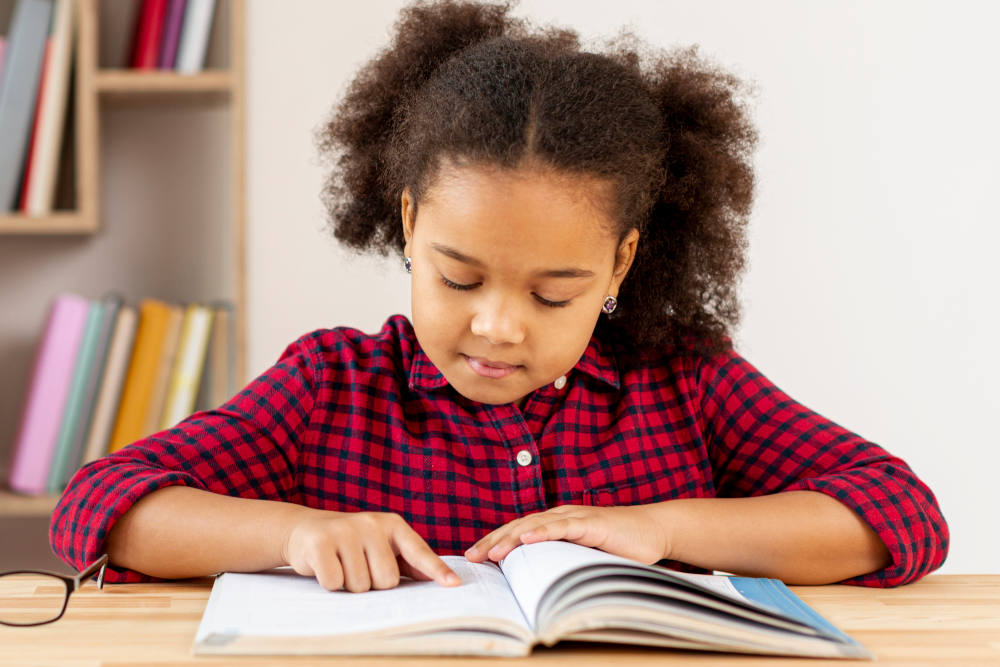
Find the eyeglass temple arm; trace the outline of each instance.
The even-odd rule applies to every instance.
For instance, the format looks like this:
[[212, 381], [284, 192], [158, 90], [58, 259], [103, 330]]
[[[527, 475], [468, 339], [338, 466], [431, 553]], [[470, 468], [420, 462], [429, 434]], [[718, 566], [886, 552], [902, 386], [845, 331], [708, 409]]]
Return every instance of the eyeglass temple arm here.
[[104, 571], [110, 556], [104, 554], [86, 568], [73, 577], [74, 583], [74, 591], [80, 587], [81, 583], [100, 570], [100, 574], [98, 578], [98, 587], [103, 589]]

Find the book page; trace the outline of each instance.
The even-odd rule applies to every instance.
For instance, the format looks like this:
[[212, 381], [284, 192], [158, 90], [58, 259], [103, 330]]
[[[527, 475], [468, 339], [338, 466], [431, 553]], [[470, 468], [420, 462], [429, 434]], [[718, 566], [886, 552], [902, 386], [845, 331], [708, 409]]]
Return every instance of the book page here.
[[441, 557], [462, 579], [461, 586], [445, 587], [434, 581], [417, 581], [404, 578], [396, 588], [358, 593], [325, 590], [314, 577], [299, 575], [288, 567], [257, 573], [225, 573], [216, 580], [196, 638], [196, 643], [211, 635], [217, 638], [248, 636], [333, 636], [396, 630], [438, 622], [446, 627], [463, 628], [470, 618], [496, 619], [527, 633], [527, 624], [499, 568], [493, 563], [471, 563], [461, 556]]
[[[536, 625], [539, 602], [546, 591], [561, 577], [582, 567], [596, 565], [627, 565], [635, 567], [649, 567], [628, 559], [596, 549], [564, 541], [547, 541], [518, 546], [500, 561], [500, 566], [533, 632], [537, 630]], [[748, 602], [747, 598], [739, 593], [724, 576], [682, 573], [670, 570], [669, 574], [703, 588], [707, 588], [732, 599]]]

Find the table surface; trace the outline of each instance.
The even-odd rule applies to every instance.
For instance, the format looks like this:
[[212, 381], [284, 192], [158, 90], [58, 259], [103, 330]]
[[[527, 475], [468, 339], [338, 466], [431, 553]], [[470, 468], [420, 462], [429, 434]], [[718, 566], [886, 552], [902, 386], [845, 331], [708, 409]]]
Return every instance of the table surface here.
[[[522, 664], [526, 661], [569, 665], [660, 664], [664, 661], [718, 665], [879, 665], [1000, 665], [1000, 575], [931, 575], [913, 584], [888, 590], [849, 586], [791, 586], [792, 590], [827, 619], [877, 654], [878, 662], [764, 657], [680, 651], [575, 642], [549, 648], [538, 646], [530, 657], [517, 659], [418, 657], [282, 657], [279, 662], [297, 665], [326, 664], [376, 665], [407, 664], [427, 665]], [[144, 664], [169, 665], [199, 662], [221, 665], [276, 664], [275, 656], [193, 656], [190, 649], [212, 586], [212, 577], [154, 584], [108, 584], [100, 591], [92, 580], [72, 595], [64, 617], [51, 625], [23, 628], [0, 626], [0, 665], [105, 665]]]

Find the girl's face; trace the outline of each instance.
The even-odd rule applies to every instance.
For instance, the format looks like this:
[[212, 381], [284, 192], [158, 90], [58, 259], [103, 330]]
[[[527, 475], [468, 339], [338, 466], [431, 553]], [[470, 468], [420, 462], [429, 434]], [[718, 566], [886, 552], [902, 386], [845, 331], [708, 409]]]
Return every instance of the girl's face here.
[[446, 162], [413, 218], [413, 200], [408, 190], [402, 194], [402, 214], [406, 244], [404, 253], [412, 259], [412, 315], [415, 334], [428, 357], [457, 391], [469, 399], [489, 404], [520, 403], [531, 392], [569, 372], [585, 351], [607, 295], [615, 296], [635, 255], [638, 233], [634, 228], [619, 246], [611, 221], [592, 202], [606, 192], [603, 182], [538, 170], [509, 170], [456, 166]]

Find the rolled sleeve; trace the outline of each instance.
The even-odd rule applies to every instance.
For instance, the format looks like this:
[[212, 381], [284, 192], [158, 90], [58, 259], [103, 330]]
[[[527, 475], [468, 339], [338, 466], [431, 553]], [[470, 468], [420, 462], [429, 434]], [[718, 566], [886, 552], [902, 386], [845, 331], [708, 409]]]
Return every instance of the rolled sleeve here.
[[[299, 340], [288, 348], [277, 363], [219, 409], [195, 413], [172, 428], [151, 435], [81, 467], [70, 480], [53, 513], [48, 533], [53, 552], [74, 568], [81, 569], [104, 552], [106, 538], [116, 521], [143, 497], [156, 490], [170, 486], [181, 485], [236, 497], [285, 501], [296, 499], [296, 466], [303, 433], [307, 428], [313, 401], [311, 394], [311, 352]], [[161, 579], [109, 563], [105, 577], [111, 583], [157, 581]]]
[[699, 378], [703, 393], [704, 424], [718, 496], [749, 496], [806, 489], [829, 495], [853, 510], [875, 531], [892, 556], [892, 564], [880, 570], [842, 581], [847, 584], [887, 587], [910, 583], [939, 567], [946, 558], [949, 542], [948, 527], [933, 493], [902, 459], [795, 402], [734, 351], [706, 363]]

